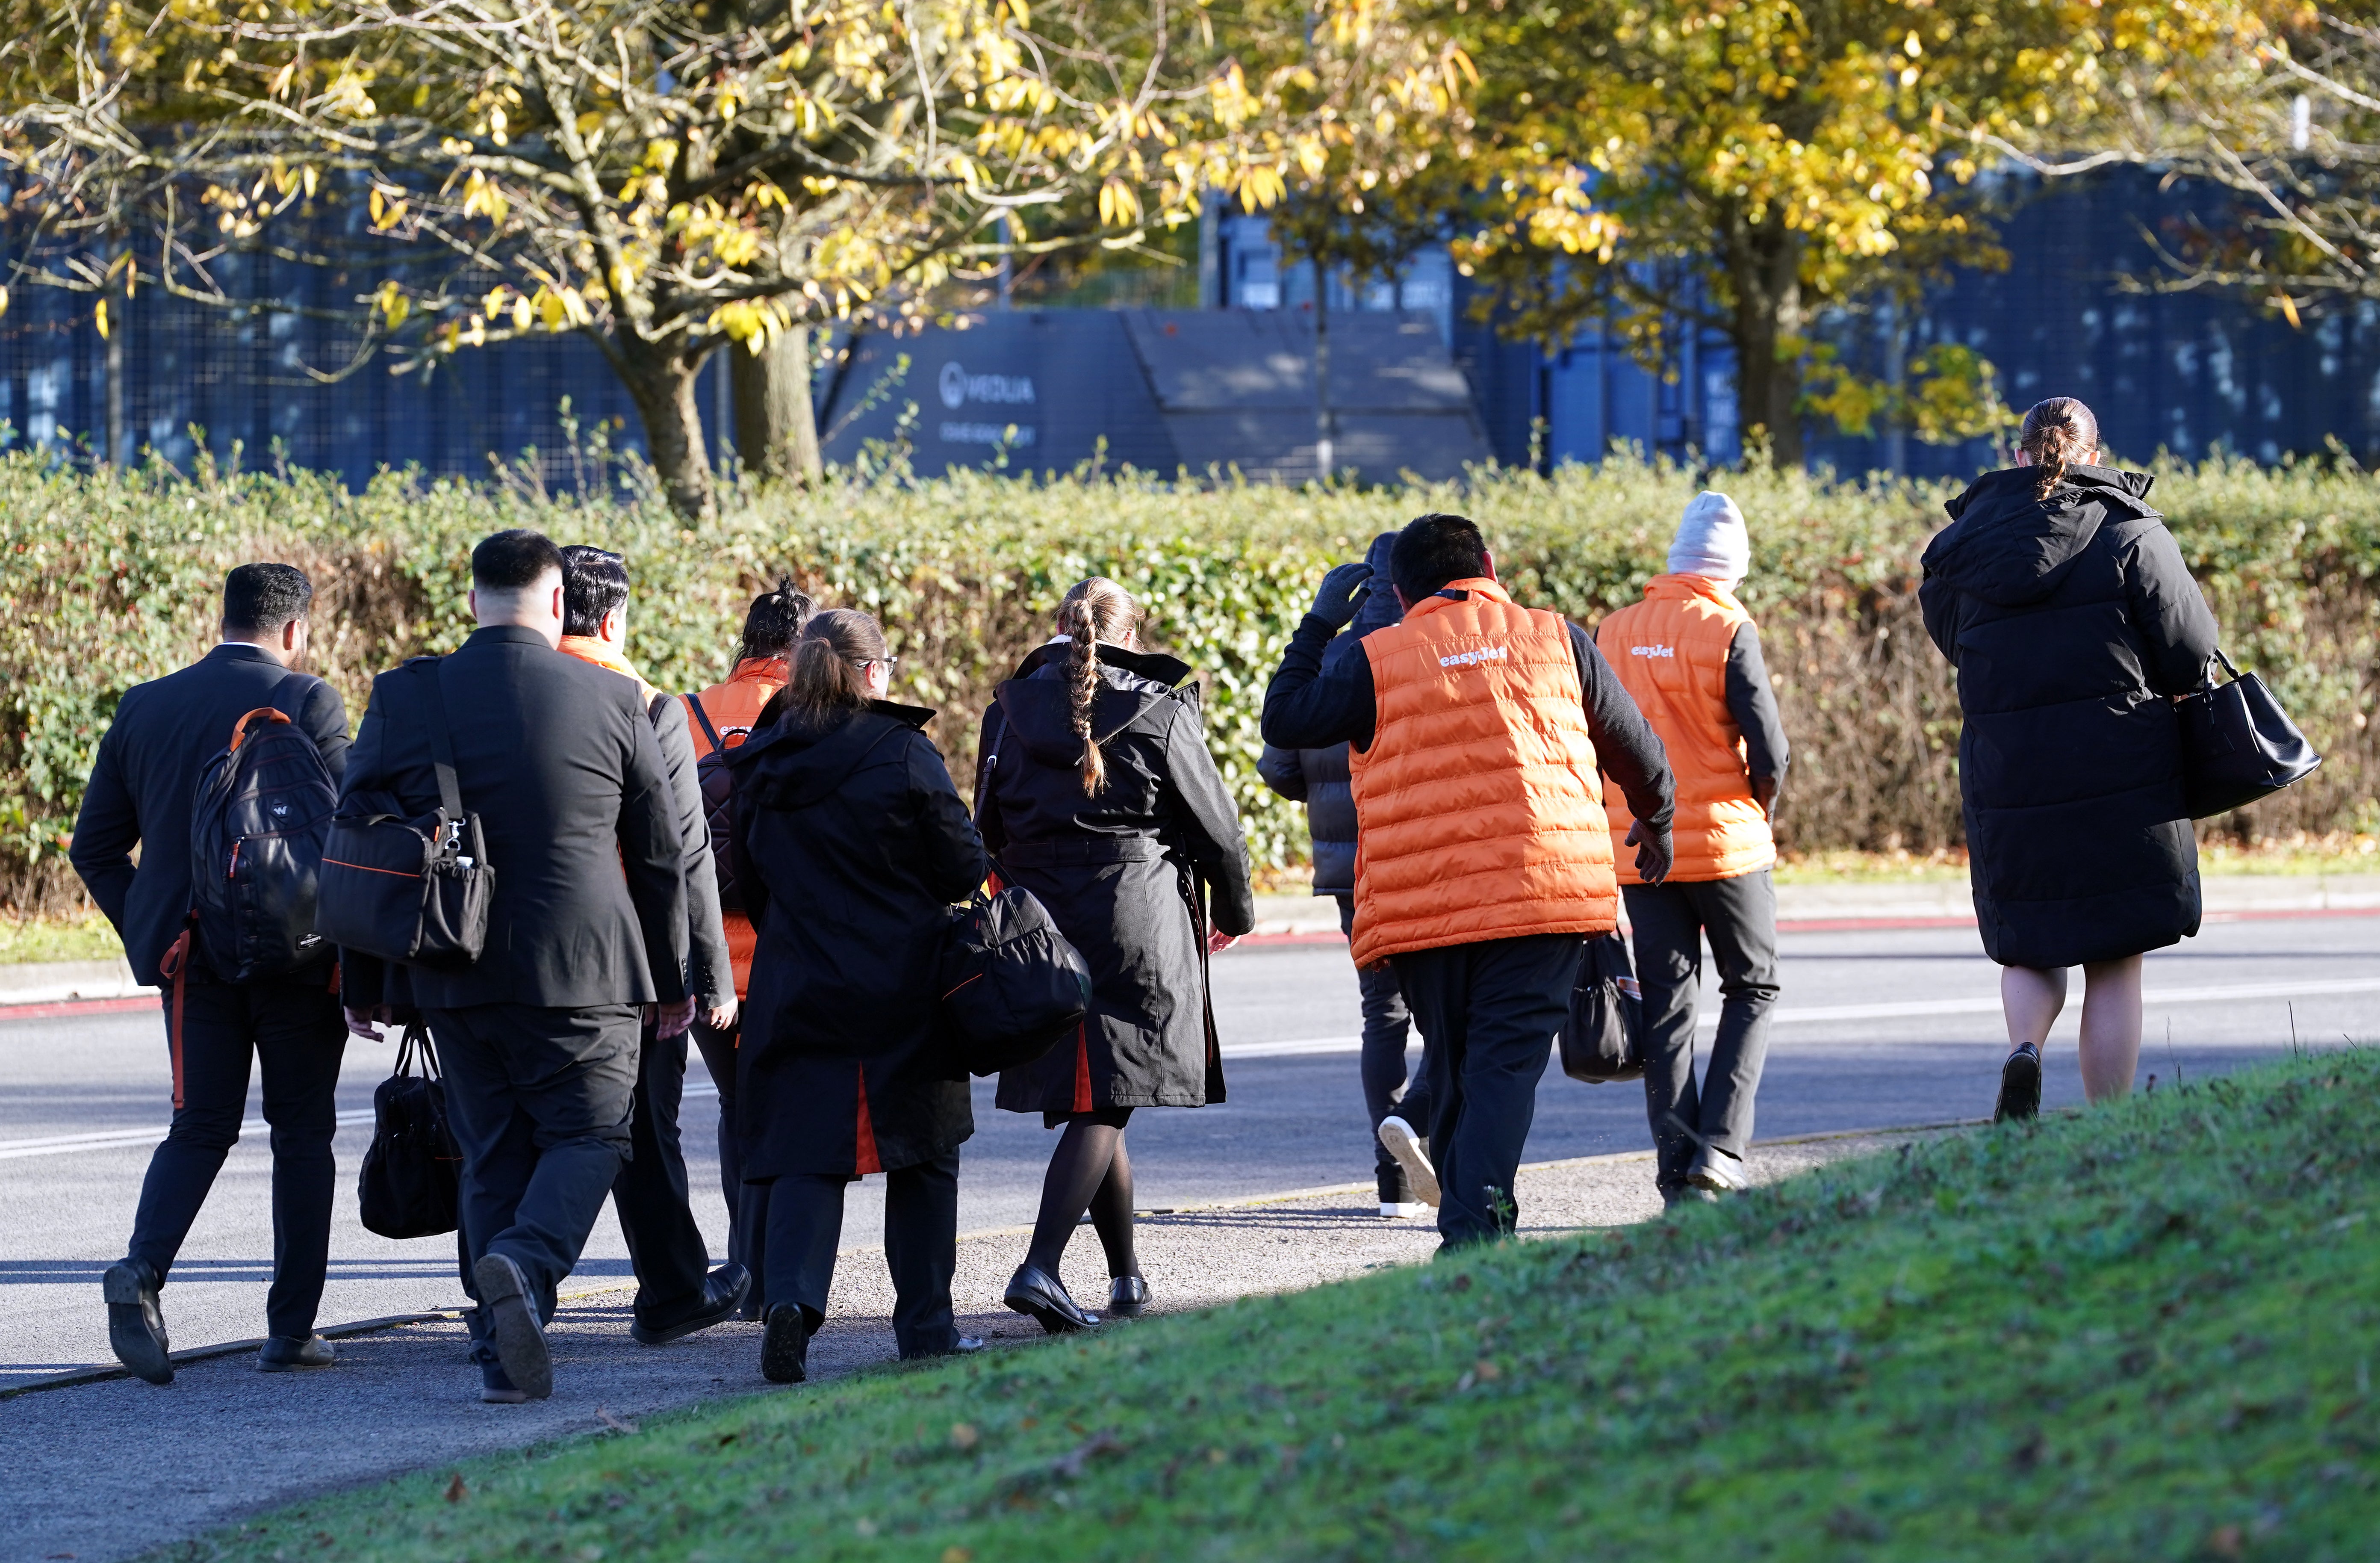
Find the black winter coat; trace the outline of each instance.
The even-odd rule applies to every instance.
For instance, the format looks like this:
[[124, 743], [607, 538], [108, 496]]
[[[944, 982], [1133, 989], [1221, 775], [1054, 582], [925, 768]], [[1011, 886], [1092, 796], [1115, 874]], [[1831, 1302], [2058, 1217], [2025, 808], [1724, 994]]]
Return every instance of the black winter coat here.
[[1234, 935], [1253, 929], [1255, 911], [1245, 843], [1234, 807], [1205, 743], [1196, 691], [1186, 665], [1172, 657], [1098, 647], [1101, 685], [1092, 709], [1110, 781], [1096, 798], [1084, 794], [1064, 676], [1068, 648], [1062, 641], [1037, 650], [998, 690], [983, 722], [976, 798], [978, 823], [1004, 878], [1033, 892], [1090, 966], [1095, 991], [1082, 1031], [1032, 1066], [1002, 1072], [995, 1101], [1004, 1110], [1059, 1114], [1111, 1106], [1195, 1106], [1223, 1100], [1223, 1083], [1208, 992], [1204, 937], [1209, 911], [1197, 903], [1197, 881], [1209, 888], [1213, 926]]
[[2169, 699], [2198, 687], [2216, 641], [2216, 624], [2160, 516], [2145, 503], [2149, 476], [2079, 466], [2044, 504], [2034, 497], [2039, 470], [2021, 468], [1985, 473], [1947, 507], [1954, 520], [1927, 547], [1920, 604], [1930, 637], [1955, 666], [1961, 707], [1961, 780], [1974, 903], [1986, 954], [2003, 964], [2046, 970], [2122, 958], [2194, 935], [2202, 914], [2195, 840], [2184, 800], [2179, 722]]
[[987, 866], [981, 844], [939, 752], [920, 729], [930, 712], [878, 702], [821, 729], [788, 717], [759, 731], [729, 756], [735, 788], [735, 876], [758, 934], [738, 1051], [738, 1126], [747, 1182], [791, 1174], [860, 1174], [919, 1165], [953, 1150], [974, 1131], [968, 1084], [941, 1025], [936, 960], [952, 907], [981, 885]]
[[[1349, 745], [1340, 744], [1318, 749], [1284, 750], [1266, 744], [1258, 760], [1259, 775], [1275, 793], [1307, 806], [1307, 823], [1312, 845], [1313, 891], [1315, 895], [1353, 895], [1355, 885], [1357, 815], [1353, 798]], [[1402, 614], [1390, 580], [1390, 553], [1397, 533], [1389, 531], [1377, 536], [1365, 560], [1374, 570], [1369, 592], [1352, 624], [1330, 642], [1324, 653], [1323, 670], [1328, 675], [1343, 657], [1362, 657], [1361, 640], [1372, 630], [1400, 622]]]

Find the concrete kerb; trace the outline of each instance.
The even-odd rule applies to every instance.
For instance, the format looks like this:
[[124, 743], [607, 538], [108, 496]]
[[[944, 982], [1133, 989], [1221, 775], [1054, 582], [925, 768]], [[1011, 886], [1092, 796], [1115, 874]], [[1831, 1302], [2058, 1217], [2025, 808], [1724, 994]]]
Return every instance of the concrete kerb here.
[[[1137, 1217], [1155, 1220], [1226, 1210], [1240, 1210], [1372, 1191], [1370, 1182], [1348, 1182], [1279, 1191], [1256, 1196], [1137, 1211]], [[1988, 1118], [1969, 1118], [1928, 1123], [1827, 1131], [1755, 1141], [1757, 1149], [1851, 1140], [1944, 1133], [1988, 1125]], [[117, 1364], [97, 1364], [33, 1380], [0, 1386], [0, 1400], [133, 1376]], [[411, 1325], [460, 1320], [468, 1310], [458, 1307], [382, 1316], [317, 1328], [324, 1338], [338, 1339]], [[1651, 1161], [1656, 1154], [1649, 1149], [1527, 1164], [1524, 1170], [1542, 1172]], [[170, 1360], [179, 1364], [256, 1352], [266, 1343], [261, 1337], [173, 1351]], [[633, 1291], [633, 1286], [612, 1284], [560, 1293], [558, 1301], [576, 1302]], [[964, 1241], [1031, 1235], [1031, 1225], [974, 1229], [960, 1235]], [[844, 1257], [881, 1253], [881, 1242], [851, 1244], [838, 1251]]]

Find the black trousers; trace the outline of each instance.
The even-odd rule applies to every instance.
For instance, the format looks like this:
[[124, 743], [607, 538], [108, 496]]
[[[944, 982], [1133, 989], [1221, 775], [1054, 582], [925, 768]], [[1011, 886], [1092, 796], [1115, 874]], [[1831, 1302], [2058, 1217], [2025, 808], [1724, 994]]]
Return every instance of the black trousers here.
[[[954, 1149], [938, 1159], [887, 1172], [884, 1238], [887, 1264], [895, 1287], [894, 1331], [903, 1360], [949, 1353], [958, 1341], [951, 1291], [954, 1275], [959, 1154]], [[787, 1175], [774, 1179], [768, 1209], [769, 1295], [772, 1304], [799, 1303], [814, 1329], [825, 1314], [842, 1228], [845, 1189], [856, 1179], [846, 1175]]]
[[689, 1046], [685, 1032], [663, 1041], [648, 1026], [640, 1037], [640, 1060], [630, 1123], [633, 1154], [615, 1178], [611, 1191], [639, 1288], [633, 1307], [640, 1323], [664, 1326], [692, 1312], [700, 1301], [710, 1265], [708, 1248], [689, 1205], [689, 1179], [681, 1143], [680, 1121]]
[[[1393, 966], [1357, 971], [1362, 1019], [1359, 1072], [1378, 1176], [1383, 1179], [1401, 1177], [1397, 1163], [1377, 1138], [1380, 1122], [1393, 1112], [1402, 1116], [1420, 1134], [1428, 1134], [1428, 1097], [1418, 1070], [1408, 1081], [1406, 1060], [1412, 1019]], [[1342, 934], [1352, 935], [1353, 894], [1336, 895]]]
[[753, 1278], [747, 1306], [758, 1313], [765, 1310], [765, 1256], [769, 1183], [747, 1184], [744, 1181], [737, 1113], [737, 1052], [741, 1021], [726, 1029], [714, 1029], [698, 1020], [691, 1032], [719, 1094], [718, 1142], [722, 1192], [729, 1215], [728, 1261], [744, 1265]]
[[[1664, 1189], [1681, 1188], [1700, 1145], [1705, 1142], [1741, 1159], [1753, 1139], [1756, 1091], [1764, 1069], [1769, 1016], [1778, 995], [1775, 893], [1769, 870], [1722, 880], [1622, 888], [1632, 925], [1634, 961], [1643, 998], [1647, 1113], [1657, 1149], [1657, 1180]], [[1697, 998], [1706, 935], [1719, 976], [1722, 1009], [1700, 1089], [1694, 1071]]]
[[1439, 1229], [1446, 1248], [1511, 1234], [1517, 1223], [1516, 1175], [1534, 1115], [1536, 1090], [1568, 1007], [1581, 942], [1575, 934], [1542, 934], [1446, 946], [1391, 958], [1404, 995], [1425, 1040], [1424, 1080], [1430, 1105], [1430, 1151], [1441, 1187]]
[[[347, 1034], [337, 997], [324, 986], [190, 983], [185, 988], [183, 1026], [175, 1068], [179, 1095], [166, 1137], [153, 1154], [141, 1189], [128, 1257], [148, 1263], [161, 1280], [167, 1275], [239, 1131], [248, 1093], [251, 1056], [261, 1066], [262, 1114], [271, 1130], [273, 1276], [266, 1299], [267, 1328], [273, 1336], [303, 1338], [312, 1333], [324, 1284], [334, 1183], [335, 1092]], [[169, 988], [164, 998], [171, 1056], [173, 996]]]
[[[481, 1256], [500, 1252], [520, 1265], [543, 1319], [552, 1317], [559, 1283], [571, 1272], [631, 1147], [642, 1007], [633, 1003], [568, 1009], [500, 1004], [425, 1012], [443, 1069], [448, 1117], [463, 1156], [460, 1204], [464, 1287], [478, 1300], [472, 1269]], [[477, 1358], [493, 1360], [483, 1309], [469, 1318]]]

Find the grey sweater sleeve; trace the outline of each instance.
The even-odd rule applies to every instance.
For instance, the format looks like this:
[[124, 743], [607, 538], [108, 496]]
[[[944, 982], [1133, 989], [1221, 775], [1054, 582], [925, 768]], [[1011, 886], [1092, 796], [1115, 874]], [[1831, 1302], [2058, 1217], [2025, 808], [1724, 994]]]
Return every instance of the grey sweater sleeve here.
[[1772, 687], [1767, 676], [1756, 626], [1748, 620], [1738, 628], [1730, 642], [1726, 667], [1726, 699], [1730, 713], [1745, 740], [1747, 772], [1755, 779], [1781, 780], [1790, 760], [1790, 749]]
[[1568, 625], [1583, 691], [1585, 714], [1599, 769], [1619, 785], [1633, 814], [1657, 835], [1669, 835], [1673, 820], [1674, 779], [1660, 739], [1585, 631], [1575, 625]]

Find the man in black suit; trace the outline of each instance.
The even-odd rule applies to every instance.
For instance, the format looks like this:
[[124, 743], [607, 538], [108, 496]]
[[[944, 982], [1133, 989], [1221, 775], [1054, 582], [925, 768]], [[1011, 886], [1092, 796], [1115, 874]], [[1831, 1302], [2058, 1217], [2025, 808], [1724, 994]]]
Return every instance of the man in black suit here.
[[[688, 1056], [688, 1035], [662, 1036], [645, 1034], [631, 1123], [633, 1151], [613, 1187], [613, 1202], [638, 1284], [630, 1334], [640, 1344], [662, 1345], [725, 1321], [738, 1313], [753, 1283], [746, 1266], [732, 1262], [710, 1273], [707, 1245], [689, 1204], [689, 1182], [682, 1149], [680, 1116]], [[736, 1003], [696, 755], [682, 704], [652, 690], [625, 655], [629, 580], [621, 555], [587, 545], [565, 546], [565, 626], [559, 648], [565, 654], [613, 671], [634, 684], [653, 725], [677, 813], [687, 896], [689, 955], [688, 986], [714, 1028], [734, 1024]]]
[[[656, 739], [632, 683], [556, 651], [565, 620], [562, 556], [544, 535], [518, 530], [493, 534], [473, 551], [471, 607], [481, 627], [448, 657], [419, 660], [377, 678], [348, 763], [342, 812], [424, 815], [439, 804], [430, 737], [431, 678], [443, 702], [463, 809], [479, 816], [495, 883], [483, 955], [468, 969], [404, 968], [404, 995], [424, 1013], [443, 1067], [447, 1109], [464, 1160], [460, 1210], [475, 1357], [482, 1366], [484, 1400], [511, 1403], [551, 1394], [551, 1362], [542, 1329], [629, 1149], [642, 1009], [657, 1003], [660, 1034], [675, 1035], [690, 1025], [695, 1000], [686, 987], [687, 929], [679, 823]], [[346, 952], [351, 1025], [361, 1027], [397, 993], [374, 962]]]
[[[252, 1055], [261, 1065], [263, 1114], [271, 1129], [275, 1267], [266, 1303], [269, 1337], [258, 1362], [267, 1372], [329, 1364], [334, 1352], [312, 1330], [325, 1279], [334, 1182], [334, 1094], [345, 1043], [329, 948], [319, 960], [285, 976], [235, 984], [218, 980], [200, 951], [183, 967], [180, 1027], [174, 1026], [175, 993], [164, 995], [176, 1093], [170, 1127], [146, 1173], [127, 1259], [107, 1270], [103, 1282], [113, 1350], [136, 1375], [160, 1385], [174, 1377], [158, 1292], [240, 1129]], [[161, 964], [180, 938], [194, 903], [190, 866], [193, 790], [245, 714], [273, 705], [310, 737], [335, 781], [349, 749], [346, 708], [329, 684], [292, 670], [307, 653], [311, 584], [298, 568], [262, 562], [237, 567], [225, 579], [221, 642], [192, 666], [127, 690], [101, 743], [70, 844], [70, 861], [119, 934], [137, 982], [166, 988]]]

